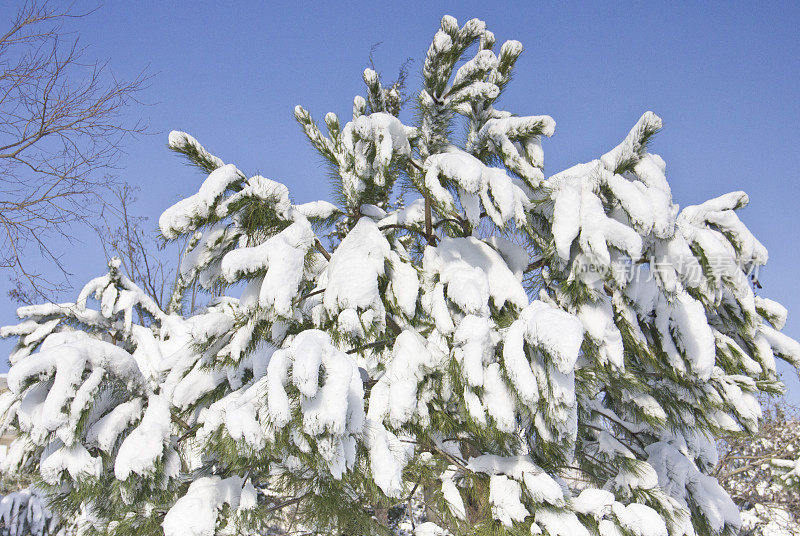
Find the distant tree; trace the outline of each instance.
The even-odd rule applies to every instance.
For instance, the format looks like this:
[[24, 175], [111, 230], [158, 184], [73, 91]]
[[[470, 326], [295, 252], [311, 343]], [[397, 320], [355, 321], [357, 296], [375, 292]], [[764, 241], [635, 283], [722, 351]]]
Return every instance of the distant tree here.
[[744, 530], [750, 534], [775, 534], [800, 535], [800, 453], [800, 410], [782, 399], [765, 404], [764, 414], [756, 436], [737, 434], [728, 435], [719, 441], [720, 457], [714, 472], [720, 483], [743, 512]]
[[136, 188], [122, 183], [111, 190], [112, 197], [111, 203], [105, 206], [96, 228], [105, 254], [107, 258], [118, 257], [121, 263], [121, 271], [153, 299], [160, 308], [165, 307], [165, 300], [168, 299], [174, 272], [158, 253], [161, 248], [155, 236], [149, 235], [145, 230], [146, 217], [138, 215], [134, 206], [136, 199]]
[[108, 175], [118, 159], [121, 141], [129, 134], [142, 131], [141, 123], [129, 123], [121, 114], [147, 82], [144, 74], [128, 81], [116, 80], [106, 63], [85, 59], [85, 51], [77, 37], [64, 29], [64, 22], [87, 15], [49, 1], [29, 0], [22, 4], [6, 31], [0, 34], [0, 267], [10, 270], [17, 288], [10, 294], [19, 301], [46, 298], [65, 287], [62, 278], [47, 277], [33, 268], [28, 256], [35, 253], [67, 275], [59, 257], [57, 243], [74, 238], [75, 225], [93, 221], [106, 199], [112, 181]]

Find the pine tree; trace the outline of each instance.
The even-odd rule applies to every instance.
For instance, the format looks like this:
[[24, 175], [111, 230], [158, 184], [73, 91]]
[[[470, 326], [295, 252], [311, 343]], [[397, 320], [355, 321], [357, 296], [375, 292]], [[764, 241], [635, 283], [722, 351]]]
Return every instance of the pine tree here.
[[516, 40], [501, 45], [477, 18], [463, 25], [446, 15], [425, 57], [413, 127], [400, 121], [404, 100], [398, 84], [384, 86], [375, 70], [365, 70], [366, 97], [356, 96], [350, 122], [328, 112], [323, 132], [306, 110], [298, 106], [294, 115], [315, 149], [329, 164], [336, 202], [294, 203], [285, 185], [225, 163], [185, 132], [171, 132], [168, 145], [208, 175], [196, 193], [166, 210], [158, 222], [165, 239], [188, 241], [170, 303], [163, 312], [111, 262], [108, 274], [89, 283], [74, 303], [20, 308], [21, 323], [3, 331], [18, 338], [2, 406], [6, 424], [20, 433], [4, 468], [33, 476], [64, 524], [79, 525], [83, 534], [194, 535], [260, 533], [279, 526], [320, 533], [385, 534], [416, 505], [424, 506], [425, 522], [412, 528], [420, 535], [445, 534], [587, 536], [733, 535], [741, 525], [738, 509], [711, 474], [717, 459], [714, 439], [723, 433], [754, 433], [761, 413], [757, 396], [782, 392], [775, 357], [800, 366], [800, 345], [781, 333], [786, 309], [753, 292], [768, 253], [735, 214], [749, 199], [739, 191], [678, 211], [666, 179], [664, 160], [647, 150], [662, 121], [647, 111], [619, 145], [597, 159], [545, 178], [542, 141], [555, 132], [550, 116], [517, 116], [496, 107], [523, 48]]

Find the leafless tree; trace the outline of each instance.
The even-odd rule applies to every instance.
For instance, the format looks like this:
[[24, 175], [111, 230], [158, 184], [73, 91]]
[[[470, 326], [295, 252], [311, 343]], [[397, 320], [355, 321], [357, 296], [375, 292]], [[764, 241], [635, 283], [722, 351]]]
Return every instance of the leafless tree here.
[[800, 522], [800, 495], [781, 485], [779, 474], [772, 462], [776, 459], [788, 459], [793, 460], [800, 456], [800, 410], [783, 399], [763, 401], [764, 415], [760, 423], [758, 433], [754, 436], [742, 434], [732, 434], [721, 439], [718, 443], [720, 455], [714, 474], [738, 506], [744, 510], [752, 508], [757, 505], [781, 508], [791, 515], [796, 522]]
[[19, 9], [9, 28], [0, 35], [0, 228], [0, 267], [8, 269], [18, 288], [11, 296], [23, 301], [28, 297], [47, 298], [64, 286], [58, 279], [50, 278], [30, 268], [29, 254], [39, 255], [51, 266], [57, 267], [66, 279], [67, 273], [61, 262], [56, 243], [71, 240], [78, 225], [91, 223], [103, 207], [108, 189], [114, 182], [108, 177], [120, 154], [120, 143], [126, 136], [144, 130], [140, 122], [129, 123], [122, 113], [146, 84], [147, 76], [143, 73], [128, 82], [115, 79], [105, 62], [85, 61], [86, 51], [79, 44], [78, 37], [66, 30], [64, 24], [70, 20], [83, 18], [88, 13], [76, 13], [69, 4], [65, 9], [47, 0], [27, 0]]
[[136, 189], [126, 184], [116, 186], [112, 191], [114, 202], [105, 205], [96, 229], [107, 259], [113, 256], [121, 258], [123, 272], [153, 299], [160, 308], [164, 308], [168, 299], [173, 277], [173, 271], [163, 259], [160, 253], [161, 249], [155, 236], [149, 236], [143, 228], [147, 218], [135, 215], [133, 211]]

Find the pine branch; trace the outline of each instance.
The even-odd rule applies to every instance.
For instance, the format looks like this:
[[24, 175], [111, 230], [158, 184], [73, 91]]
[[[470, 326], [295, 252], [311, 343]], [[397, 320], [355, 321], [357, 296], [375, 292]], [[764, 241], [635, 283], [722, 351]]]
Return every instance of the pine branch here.
[[423, 193], [425, 206], [424, 205], [425, 221], [425, 234], [427, 238], [428, 245], [435, 246], [436, 242], [435, 235], [433, 234], [432, 223], [431, 204], [429, 194], [426, 192]]
[[326, 260], [330, 261], [331, 257], [330, 253], [327, 252], [327, 251], [318, 239], [316, 239], [314, 245], [315, 245], [315, 249], [324, 256]]

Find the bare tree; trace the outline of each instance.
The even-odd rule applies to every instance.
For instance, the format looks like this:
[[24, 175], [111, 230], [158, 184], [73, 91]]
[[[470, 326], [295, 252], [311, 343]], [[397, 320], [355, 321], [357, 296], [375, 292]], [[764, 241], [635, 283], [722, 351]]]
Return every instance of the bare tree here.
[[140, 122], [129, 124], [122, 115], [123, 109], [133, 101], [148, 79], [144, 72], [129, 82], [114, 79], [106, 62], [84, 62], [85, 49], [79, 46], [78, 38], [64, 29], [64, 22], [88, 15], [74, 12], [71, 6], [61, 8], [46, 0], [28, 0], [20, 7], [8, 30], [0, 35], [0, 249], [0, 267], [9, 269], [18, 287], [11, 295], [21, 301], [32, 295], [48, 298], [64, 285], [31, 269], [27, 256], [35, 251], [51, 265], [55, 265], [66, 278], [67, 273], [60, 261], [56, 241], [71, 240], [77, 224], [89, 223], [99, 214], [113, 180], [108, 177], [120, 154], [120, 143], [126, 136], [144, 130]]
[[120, 258], [124, 273], [150, 296], [160, 308], [164, 308], [170, 292], [174, 272], [159, 255], [160, 246], [155, 236], [149, 236], [142, 227], [148, 218], [135, 215], [132, 209], [135, 199], [136, 189], [127, 184], [117, 185], [112, 191], [114, 201], [105, 205], [96, 229], [107, 258], [115, 256]]
[[[740, 509], [748, 513], [748, 517], [757, 521], [749, 532], [756, 534], [765, 533], [763, 527], [770, 519], [785, 515], [785, 534], [798, 534], [800, 530], [800, 494], [785, 484], [786, 462], [796, 460], [800, 453], [800, 410], [783, 399], [763, 401], [764, 412], [757, 435], [733, 434], [721, 438], [718, 444], [720, 455], [714, 474]], [[757, 520], [763, 516], [763, 522]]]

